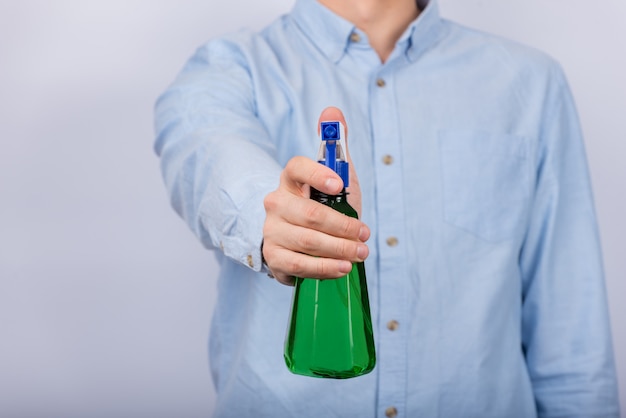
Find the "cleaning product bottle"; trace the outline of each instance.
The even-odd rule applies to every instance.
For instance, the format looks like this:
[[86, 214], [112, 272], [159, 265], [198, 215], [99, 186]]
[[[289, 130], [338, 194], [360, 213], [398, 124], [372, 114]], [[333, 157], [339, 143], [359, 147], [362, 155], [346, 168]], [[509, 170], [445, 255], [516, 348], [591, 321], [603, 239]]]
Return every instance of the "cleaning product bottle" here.
[[[341, 379], [354, 377], [368, 373], [375, 367], [375, 352], [365, 272], [363, 262], [353, 263], [351, 272], [337, 279], [296, 278], [290, 319], [286, 338], [284, 355], [287, 366], [293, 373], [309, 376]], [[345, 130], [341, 122], [321, 122], [321, 144], [318, 161], [335, 171], [344, 181], [344, 189], [337, 195], [328, 195], [311, 188], [311, 198], [336, 210], [350, 217], [357, 218], [357, 213], [348, 203], [345, 187], [349, 184], [349, 165], [345, 158], [344, 147]]]

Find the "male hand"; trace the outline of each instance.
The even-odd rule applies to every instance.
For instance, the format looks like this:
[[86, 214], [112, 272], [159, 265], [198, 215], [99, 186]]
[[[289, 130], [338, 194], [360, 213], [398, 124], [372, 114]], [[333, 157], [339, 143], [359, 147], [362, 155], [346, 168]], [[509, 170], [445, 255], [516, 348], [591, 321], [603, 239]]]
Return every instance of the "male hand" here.
[[[310, 186], [329, 195], [339, 194], [343, 187], [342, 179], [332, 170], [317, 162], [304, 157], [294, 157], [289, 161], [281, 174], [279, 188], [267, 195], [264, 201], [266, 216], [263, 233], [264, 237], [263, 255], [268, 266], [274, 277], [280, 282], [287, 285], [294, 285], [294, 276], [310, 278], [329, 279], [341, 277], [350, 272], [353, 262], [363, 261], [370, 252], [364, 243], [370, 236], [369, 228], [359, 220], [347, 216], [309, 198]], [[346, 154], [350, 167], [349, 203], [360, 215], [361, 205], [361, 194], [357, 177], [347, 149]], [[321, 121], [339, 121], [343, 123], [347, 135], [348, 130], [342, 113], [338, 108], [329, 107], [322, 112], [318, 124], [318, 134]]]

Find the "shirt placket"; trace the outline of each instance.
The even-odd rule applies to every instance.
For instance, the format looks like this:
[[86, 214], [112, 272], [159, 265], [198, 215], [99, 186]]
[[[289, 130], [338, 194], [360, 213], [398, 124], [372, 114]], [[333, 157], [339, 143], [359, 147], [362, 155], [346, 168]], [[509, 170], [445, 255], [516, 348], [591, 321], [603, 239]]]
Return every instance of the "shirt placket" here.
[[375, 159], [377, 222], [377, 245], [379, 252], [379, 316], [378, 339], [379, 395], [377, 416], [390, 418], [406, 416], [407, 342], [407, 329], [405, 325], [407, 316], [407, 294], [410, 290], [406, 269], [406, 230], [404, 197], [402, 187], [402, 155], [397, 106], [393, 73], [388, 66], [383, 66], [370, 80], [370, 108]]

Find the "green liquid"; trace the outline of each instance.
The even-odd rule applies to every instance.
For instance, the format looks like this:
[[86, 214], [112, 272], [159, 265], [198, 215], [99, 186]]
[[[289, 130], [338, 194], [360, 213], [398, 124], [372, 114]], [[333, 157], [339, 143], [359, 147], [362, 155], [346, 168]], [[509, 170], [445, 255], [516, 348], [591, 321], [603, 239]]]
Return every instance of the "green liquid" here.
[[[344, 379], [366, 374], [375, 367], [375, 352], [364, 264], [355, 262], [350, 273], [338, 279], [321, 280], [308, 278], [296, 278], [289, 329], [285, 344], [285, 360], [288, 368], [294, 373], [308, 376]], [[313, 189], [311, 197], [349, 216], [356, 218], [358, 214], [347, 204], [345, 191], [336, 196], [326, 196]]]

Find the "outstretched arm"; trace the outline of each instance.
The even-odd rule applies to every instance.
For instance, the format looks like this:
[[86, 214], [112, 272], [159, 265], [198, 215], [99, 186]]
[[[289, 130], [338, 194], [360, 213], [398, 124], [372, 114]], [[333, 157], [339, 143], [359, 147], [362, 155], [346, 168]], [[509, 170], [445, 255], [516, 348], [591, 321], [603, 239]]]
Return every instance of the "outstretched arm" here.
[[[156, 106], [156, 152], [161, 157], [163, 174], [173, 206], [207, 248], [221, 249], [227, 256], [258, 271], [262, 269], [261, 245], [269, 268], [280, 282], [291, 285], [293, 276], [328, 278], [340, 277], [351, 269], [351, 262], [364, 260], [369, 252], [364, 242], [369, 236], [369, 229], [360, 221], [345, 216], [308, 198], [309, 186], [330, 194], [337, 194], [342, 188], [341, 179], [331, 170], [305, 157], [293, 157], [283, 170], [277, 161], [274, 142], [258, 117], [252, 79], [243, 56], [234, 45], [218, 41], [200, 48], [187, 64], [177, 79], [161, 97]], [[351, 203], [360, 208], [358, 180], [354, 174]], [[339, 109], [330, 108], [323, 112], [322, 119], [344, 119]]]

